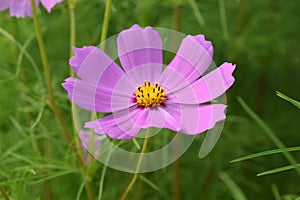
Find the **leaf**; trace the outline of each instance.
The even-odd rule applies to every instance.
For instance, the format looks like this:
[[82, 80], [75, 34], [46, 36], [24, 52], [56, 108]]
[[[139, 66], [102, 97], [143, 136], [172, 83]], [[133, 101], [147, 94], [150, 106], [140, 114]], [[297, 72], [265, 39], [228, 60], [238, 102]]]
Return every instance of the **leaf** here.
[[292, 169], [299, 169], [300, 165], [300, 164], [295, 165], [297, 166], [293, 165], [290, 165], [278, 168], [277, 168], [270, 170], [257, 174], [257, 176], [261, 176], [271, 174], [277, 173], [285, 171]]
[[278, 91], [276, 91], [276, 95], [281, 98], [291, 103], [296, 106], [296, 107], [300, 109], [300, 102], [297, 101], [293, 99]]
[[196, 19], [200, 26], [204, 26], [205, 24], [204, 18], [203, 17], [197, 5], [195, 0], [189, 0], [189, 3], [191, 7], [192, 8]]
[[219, 173], [219, 175], [220, 179], [224, 182], [230, 191], [234, 199], [239, 200], [247, 200], [247, 199], [244, 193], [243, 192], [238, 186], [225, 172], [223, 172]]
[[[246, 104], [242, 98], [238, 97], [237, 99], [243, 108], [252, 119], [261, 127], [264, 132], [280, 150], [285, 148], [285, 145], [281, 141], [266, 123], [258, 117], [258, 115]], [[298, 167], [297, 166], [297, 162], [292, 155], [288, 152], [283, 151], [282, 153], [291, 164], [295, 166], [294, 168], [300, 176], [300, 168]]]
[[137, 142], [136, 138], [133, 138], [132, 141], [139, 151], [141, 148], [138, 142]]
[[142, 175], [137, 176], [145, 183], [149, 186], [155, 190], [159, 191], [159, 187], [156, 185], [151, 181], [144, 176]]
[[281, 196], [276, 185], [274, 184], [272, 184], [271, 187], [273, 193], [275, 198], [275, 200], [281, 200]]
[[238, 162], [251, 159], [264, 156], [280, 153], [286, 152], [299, 151], [300, 149], [300, 147], [289, 147], [291, 148], [275, 149], [266, 151], [257, 153], [255, 154], [248, 155], [240, 158], [235, 159], [229, 162], [232, 162], [230, 163]]

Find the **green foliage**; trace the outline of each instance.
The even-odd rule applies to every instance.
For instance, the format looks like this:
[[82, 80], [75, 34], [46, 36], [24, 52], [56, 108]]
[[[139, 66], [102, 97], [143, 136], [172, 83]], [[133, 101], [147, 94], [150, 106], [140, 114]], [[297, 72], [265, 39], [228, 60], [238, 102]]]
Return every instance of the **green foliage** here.
[[[282, 91], [299, 100], [300, 76], [299, 66], [300, 44], [300, 1], [220, 0], [171, 0], [167, 1], [153, 0], [137, 1], [131, 0], [112, 1], [111, 15], [108, 30], [108, 36], [114, 35], [136, 23], [144, 27], [148, 25], [173, 29], [179, 23], [179, 31], [188, 34], [203, 34], [214, 44], [214, 61], [216, 65], [229, 61], [238, 65], [234, 74], [236, 82], [227, 94], [228, 110], [224, 130], [212, 152], [203, 159], [198, 158], [199, 149], [204, 138], [203, 134], [196, 137], [195, 141], [179, 161], [179, 175], [175, 176], [176, 169], [174, 164], [158, 171], [140, 175], [128, 199], [175, 199], [173, 190], [178, 189], [181, 199], [249, 199], [300, 199], [299, 175], [299, 114], [299, 102], [279, 92], [276, 94], [297, 107], [290, 106], [274, 95], [274, 91]], [[103, 199], [118, 199], [129, 183], [133, 175], [110, 169], [96, 161], [84, 169], [77, 164], [76, 155], [65, 139], [48, 104], [47, 90], [32, 19], [28, 18], [22, 19], [11, 18], [8, 11], [2, 11], [0, 15], [0, 107], [0, 199], [38, 199], [64, 199], [88, 199], [84, 183], [89, 182], [95, 197]], [[50, 15], [41, 7], [38, 12], [51, 69], [52, 83], [60, 110], [69, 130], [72, 130], [70, 103], [60, 84], [69, 76], [69, 17], [68, 0], [56, 6]], [[76, 46], [99, 45], [102, 31], [102, 23], [106, 4], [106, 0], [78, 0], [76, 6]], [[172, 133], [163, 131], [149, 141], [149, 150], [158, 149], [172, 139]], [[137, 139], [129, 142], [113, 142], [128, 150], [140, 152], [142, 140]], [[179, 181], [179, 188], [173, 189], [175, 181]], [[178, 21], [175, 20], [175, 8], [179, 13]], [[236, 102], [236, 96], [241, 96], [248, 104], [241, 99]]]
[[300, 109], [300, 102], [297, 101], [287, 96], [282, 93], [278, 92], [276, 92], [277, 96], [278, 96], [283, 99], [291, 103]]

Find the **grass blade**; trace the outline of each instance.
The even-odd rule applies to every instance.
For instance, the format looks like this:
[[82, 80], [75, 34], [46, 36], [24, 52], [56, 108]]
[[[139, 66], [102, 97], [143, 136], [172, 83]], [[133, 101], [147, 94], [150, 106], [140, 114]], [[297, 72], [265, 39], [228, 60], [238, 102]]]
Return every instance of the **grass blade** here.
[[297, 166], [293, 165], [290, 165], [278, 168], [277, 168], [270, 170], [257, 174], [257, 176], [261, 176], [266, 175], [277, 173], [285, 171], [292, 169], [296, 169], [300, 167], [300, 164], [295, 165]]
[[80, 200], [81, 195], [86, 182], [86, 180], [84, 180], [80, 186], [80, 187], [77, 194], [76, 199], [76, 200]]
[[246, 196], [245, 195], [235, 182], [224, 172], [221, 172], [219, 175], [220, 179], [224, 182], [232, 194], [233, 198], [237, 200], [247, 200]]
[[[281, 149], [281, 150], [285, 148], [285, 146], [281, 141], [266, 123], [258, 117], [258, 115], [246, 104], [242, 98], [238, 97], [237, 99], [243, 108], [247, 113], [262, 129], [265, 133], [272, 141], [276, 146], [277, 148]], [[282, 153], [290, 163], [290, 164], [294, 165], [294, 167], [300, 177], [300, 169], [298, 165], [296, 160], [292, 157], [290, 153], [288, 152], [283, 151]]]
[[291, 148], [275, 149], [266, 151], [257, 153], [255, 154], [248, 155], [243, 157], [232, 160], [231, 163], [238, 162], [251, 159], [264, 156], [280, 153], [286, 152], [299, 151], [300, 151], [300, 147], [289, 147]]
[[205, 24], [204, 18], [203, 17], [195, 1], [196, 0], [189, 0], [189, 3], [191, 7], [192, 8], [196, 19], [200, 26], [204, 26]]
[[159, 191], [159, 187], [157, 186], [151, 181], [147, 178], [142, 175], [140, 175], [137, 177], [145, 183], [152, 188], [157, 191]]
[[275, 198], [275, 200], [281, 200], [281, 196], [276, 185], [274, 184], [272, 184], [271, 187], [273, 193]]
[[281, 98], [291, 103], [296, 106], [296, 107], [300, 109], [300, 102], [297, 101], [293, 99], [278, 91], [276, 91], [276, 95]]
[[0, 27], [0, 34], [1, 34], [13, 43], [18, 47], [20, 51], [20, 55], [17, 62], [17, 68], [15, 74], [11, 77], [0, 81], [0, 84], [7, 81], [15, 79], [19, 74], [21, 65], [21, 62], [24, 54], [25, 56], [31, 64], [31, 65], [36, 73], [37, 77], [40, 83], [42, 80], [42, 78], [38, 69], [38, 67], [36, 63], [29, 53], [26, 50], [26, 48], [32, 40], [34, 38], [35, 34], [34, 34], [31, 36], [29, 38], [23, 46], [8, 32]]
[[138, 150], [142, 149], [141, 148], [137, 140], [135, 139], [137, 138], [133, 138], [132, 141]]
[[226, 1], [222, 0], [217, 1], [219, 2], [219, 10], [220, 16], [221, 26], [223, 34], [225, 40], [229, 40], [229, 36], [228, 27], [227, 20], [226, 11], [225, 2]]

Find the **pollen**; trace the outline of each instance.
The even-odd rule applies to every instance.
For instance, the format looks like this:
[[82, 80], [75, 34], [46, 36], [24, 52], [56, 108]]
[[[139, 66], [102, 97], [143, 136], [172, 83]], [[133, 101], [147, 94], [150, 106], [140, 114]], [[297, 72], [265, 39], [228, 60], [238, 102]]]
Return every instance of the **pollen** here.
[[137, 90], [135, 92], [136, 101], [138, 105], [145, 108], [155, 106], [160, 105], [164, 102], [165, 102], [167, 98], [166, 97], [165, 89], [162, 87], [157, 83], [153, 84], [149, 81], [148, 82], [144, 81], [144, 85], [139, 85]]

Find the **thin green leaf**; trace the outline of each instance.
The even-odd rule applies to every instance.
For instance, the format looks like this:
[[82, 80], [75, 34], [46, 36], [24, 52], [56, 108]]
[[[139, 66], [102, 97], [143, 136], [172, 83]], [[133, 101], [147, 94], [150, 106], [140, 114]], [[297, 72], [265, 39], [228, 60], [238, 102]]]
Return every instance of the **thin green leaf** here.
[[[104, 162], [103, 166], [100, 179], [99, 184], [98, 196], [98, 200], [101, 200], [102, 198], [104, 186], [104, 182], [107, 169], [107, 164], [109, 161], [112, 153], [115, 149], [113, 147], [109, 147], [111, 148], [108, 148], [108, 154], [106, 158], [105, 163]], [[121, 144], [120, 142], [119, 144]]]
[[271, 188], [275, 198], [275, 200], [281, 200], [281, 196], [277, 187], [274, 183], [273, 185], [272, 183]]
[[300, 165], [300, 164], [295, 165], [297, 166], [294, 165], [290, 165], [278, 168], [277, 168], [270, 170], [257, 174], [257, 176], [261, 176], [271, 174], [277, 173], [293, 169], [299, 169]]
[[224, 0], [220, 0], [218, 1], [219, 3], [219, 10], [220, 16], [221, 26], [223, 34], [225, 40], [229, 40], [229, 35], [227, 21], [226, 11], [225, 2]]
[[70, 169], [67, 171], [63, 171], [52, 173], [49, 175], [45, 176], [45, 177], [35, 181], [32, 181], [31, 184], [35, 184], [43, 182], [47, 180], [53, 179], [58, 177], [70, 174], [79, 172], [79, 170], [77, 169]]
[[189, 3], [191, 7], [192, 8], [196, 19], [200, 26], [204, 26], [205, 24], [204, 18], [203, 18], [201, 13], [199, 9], [195, 0], [189, 0]]
[[264, 156], [280, 153], [286, 152], [299, 151], [300, 151], [300, 147], [289, 147], [291, 148], [275, 149], [266, 151], [257, 153], [255, 154], [248, 155], [240, 158], [235, 159], [229, 162], [232, 162], [230, 163], [238, 162], [251, 159]]
[[13, 125], [16, 129], [19, 134], [20, 132], [20, 135], [24, 138], [28, 137], [27, 136], [25, 132], [24, 131], [24, 127], [21, 127], [23, 126], [19, 123], [20, 122], [13, 117], [11, 115], [9, 118]]
[[151, 181], [142, 175], [140, 175], [137, 177], [149, 186], [155, 190], [159, 191], [159, 187], [156, 185]]
[[41, 119], [42, 115], [44, 111], [44, 105], [43, 105], [41, 106], [40, 107], [39, 112], [31, 127], [32, 129], [36, 127], [39, 123]]
[[[281, 141], [266, 123], [258, 117], [258, 115], [246, 104], [242, 98], [238, 97], [237, 99], [243, 108], [252, 119], [261, 127], [264, 132], [280, 150], [285, 148], [285, 145]], [[298, 167], [297, 166], [297, 162], [292, 155], [288, 152], [283, 151], [282, 153], [291, 164], [295, 166], [296, 167], [294, 167], [300, 177], [300, 168]]]
[[296, 107], [300, 109], [300, 102], [297, 101], [293, 99], [278, 91], [276, 91], [276, 95], [281, 98], [291, 103], [296, 106]]
[[247, 200], [246, 196], [243, 192], [238, 186], [225, 172], [223, 172], [219, 173], [219, 175], [220, 179], [224, 182], [230, 191], [234, 199], [239, 200]]
[[77, 193], [76, 200], [80, 200], [81, 195], [86, 182], [86, 180], [84, 180], [81, 184]]
[[35, 163], [33, 161], [26, 157], [22, 155], [11, 152], [9, 152], [9, 156], [10, 155], [14, 157], [27, 163], [32, 165]]
[[42, 80], [40, 73], [41, 74], [38, 69], [38, 67], [34, 60], [31, 56], [26, 50], [26, 48], [30, 43], [35, 36], [35, 34], [32, 34], [25, 43], [26, 44], [22, 45], [8, 32], [0, 27], [0, 34], [1, 34], [8, 39], [18, 47], [20, 51], [20, 54], [17, 63], [17, 68], [15, 73], [16, 74], [11, 77], [0, 81], [0, 84], [7, 81], [12, 80], [18, 76], [20, 72], [21, 63], [23, 55], [24, 54], [25, 56], [31, 64], [31, 65], [35, 71], [40, 83]]
[[132, 141], [139, 151], [141, 148], [138, 142], [137, 142], [136, 138], [133, 138]]

